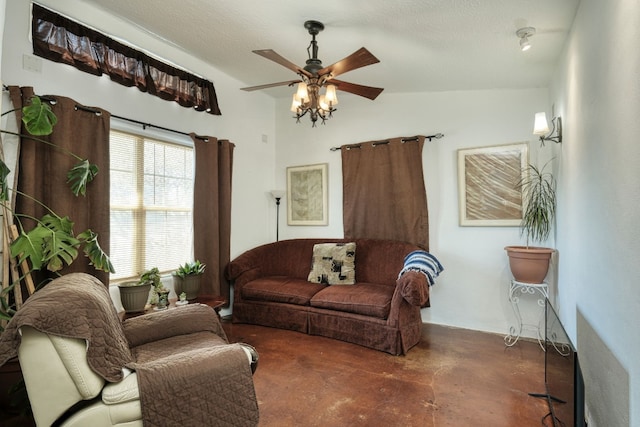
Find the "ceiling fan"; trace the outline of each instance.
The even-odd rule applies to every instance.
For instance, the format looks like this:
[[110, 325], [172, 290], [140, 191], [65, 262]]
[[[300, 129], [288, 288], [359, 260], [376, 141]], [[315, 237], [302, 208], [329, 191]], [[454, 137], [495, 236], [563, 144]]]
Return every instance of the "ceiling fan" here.
[[[298, 88], [294, 96], [291, 110], [296, 114], [295, 118], [298, 120], [308, 112], [314, 127], [319, 117], [324, 123], [336, 109], [334, 107], [337, 103], [336, 89], [374, 100], [384, 89], [351, 83], [335, 79], [335, 77], [343, 73], [380, 62], [376, 57], [363, 47], [340, 61], [326, 67], [322, 67], [322, 62], [318, 57], [318, 48], [316, 37], [324, 28], [323, 23], [313, 20], [305, 21], [304, 26], [312, 37], [310, 44], [307, 50], [309, 56], [303, 69], [270, 49], [252, 51], [261, 56], [277, 63], [295, 72], [300, 77], [299, 79], [242, 88], [242, 90], [251, 91], [287, 85], [292, 86], [298, 82]], [[320, 93], [320, 88], [325, 88], [325, 93]]]

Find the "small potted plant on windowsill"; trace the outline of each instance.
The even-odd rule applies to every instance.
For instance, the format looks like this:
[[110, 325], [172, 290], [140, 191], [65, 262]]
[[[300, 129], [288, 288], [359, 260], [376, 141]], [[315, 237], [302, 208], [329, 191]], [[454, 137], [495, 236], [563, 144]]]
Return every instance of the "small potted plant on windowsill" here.
[[193, 262], [188, 262], [180, 266], [176, 271], [172, 273], [173, 279], [174, 289], [177, 295], [180, 295], [183, 291], [187, 296], [187, 300], [192, 301], [198, 297], [201, 277], [205, 270], [206, 265], [197, 260]]
[[[163, 289], [158, 268], [155, 267], [143, 272], [138, 281], [131, 281], [122, 283], [118, 285], [120, 292], [120, 296], [123, 307], [127, 313], [140, 312], [144, 311], [146, 305], [149, 300], [150, 291], [153, 286], [155, 295], [160, 296], [159, 292]], [[167, 302], [168, 300], [168, 290], [167, 292]]]
[[525, 283], [538, 284], [543, 282], [547, 274], [551, 256], [556, 251], [550, 248], [530, 246], [530, 241], [541, 243], [546, 241], [552, 229], [556, 208], [556, 182], [552, 173], [544, 171], [548, 163], [541, 168], [528, 164], [527, 169], [528, 174], [517, 183], [515, 187], [521, 189], [524, 205], [523, 218], [521, 224], [521, 234], [526, 237], [526, 246], [505, 246], [509, 259], [510, 268], [515, 281]]

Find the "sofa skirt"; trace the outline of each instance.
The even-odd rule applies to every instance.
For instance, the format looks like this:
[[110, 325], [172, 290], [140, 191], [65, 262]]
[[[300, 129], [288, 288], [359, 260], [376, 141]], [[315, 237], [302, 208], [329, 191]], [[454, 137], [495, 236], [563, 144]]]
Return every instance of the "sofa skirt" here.
[[405, 320], [401, 327], [388, 325], [386, 320], [356, 314], [295, 305], [269, 302], [265, 303], [257, 301], [244, 301], [239, 303], [235, 303], [232, 318], [233, 323], [247, 323], [284, 329], [341, 340], [396, 355], [404, 354], [421, 340], [422, 323], [418, 312], [417, 317]]

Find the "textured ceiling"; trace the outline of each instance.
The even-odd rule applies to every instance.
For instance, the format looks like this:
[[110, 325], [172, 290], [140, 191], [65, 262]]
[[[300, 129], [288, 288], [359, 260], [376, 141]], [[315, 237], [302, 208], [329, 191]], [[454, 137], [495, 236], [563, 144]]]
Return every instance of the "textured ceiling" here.
[[[293, 72], [250, 51], [258, 49], [272, 49], [295, 64], [304, 67], [310, 36], [302, 24], [307, 20], [317, 20], [325, 23], [325, 30], [318, 35], [319, 57], [326, 67], [364, 46], [379, 59], [380, 63], [346, 73], [338, 78], [349, 82], [385, 88], [385, 93], [456, 90], [547, 87], [575, 16], [579, 0], [327, 0], [311, 2], [304, 0], [253, 1], [247, 0], [84, 0], [124, 19], [205, 61], [249, 86], [283, 81], [296, 78]], [[526, 52], [520, 52], [516, 30], [526, 26], [534, 26], [538, 33], [531, 38], [532, 48]], [[273, 96], [290, 96], [291, 90], [285, 87], [263, 90]]]

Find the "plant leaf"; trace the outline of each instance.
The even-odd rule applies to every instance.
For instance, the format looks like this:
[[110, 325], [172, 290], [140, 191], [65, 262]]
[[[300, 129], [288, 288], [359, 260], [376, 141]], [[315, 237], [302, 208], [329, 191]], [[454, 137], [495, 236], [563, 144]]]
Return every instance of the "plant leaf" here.
[[76, 164], [67, 174], [67, 183], [71, 183], [71, 189], [74, 195], [77, 196], [81, 194], [85, 197], [87, 184], [92, 181], [98, 172], [98, 166], [94, 164], [90, 164], [88, 160], [85, 159]]
[[39, 97], [35, 96], [30, 99], [31, 103], [23, 107], [22, 111], [23, 115], [22, 120], [29, 133], [33, 135], [48, 135], [52, 133], [53, 127], [57, 122], [57, 118], [47, 103], [42, 103]]
[[45, 265], [49, 271], [58, 271], [63, 268], [65, 263], [69, 266], [77, 258], [80, 241], [73, 236], [73, 224], [68, 217], [61, 218], [47, 214], [40, 219], [36, 227], [27, 233], [23, 231], [18, 238], [11, 245], [11, 256], [19, 256], [19, 263], [25, 260], [30, 262], [34, 270], [39, 270]]
[[103, 251], [98, 242], [98, 235], [89, 229], [79, 235], [78, 238], [84, 242], [84, 253], [89, 259], [91, 264], [98, 270], [112, 273], [116, 272], [107, 254]]
[[0, 158], [0, 200], [5, 201], [9, 200], [8, 191], [7, 177], [10, 172], [10, 170], [4, 162]]

